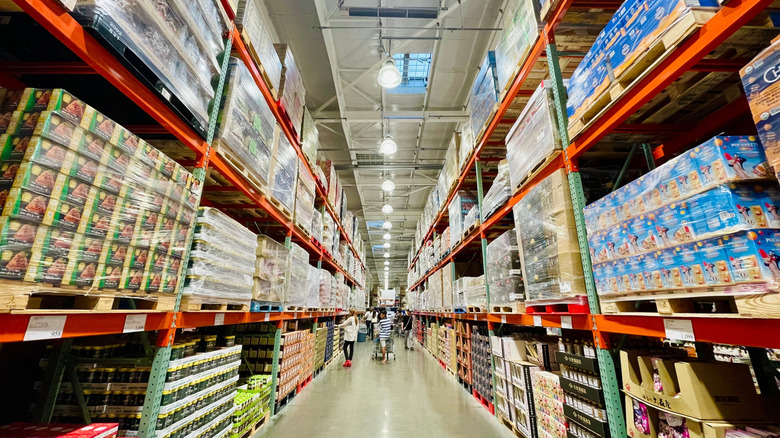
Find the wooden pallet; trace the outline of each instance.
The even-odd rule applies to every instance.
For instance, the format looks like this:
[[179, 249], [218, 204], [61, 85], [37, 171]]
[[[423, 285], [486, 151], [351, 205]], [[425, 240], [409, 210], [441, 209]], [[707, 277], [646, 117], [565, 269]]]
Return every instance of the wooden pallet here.
[[251, 306], [251, 312], [282, 312], [282, 307], [280, 304], [271, 302], [263, 301], [259, 301], [253, 300]]
[[481, 313], [485, 310], [483, 307], [475, 306], [467, 306], [467, 313]]
[[[1, 281], [0, 286], [0, 313], [52, 313], [65, 312], [69, 313], [80, 312], [131, 312], [135, 311], [152, 312], [169, 312], [175, 309], [175, 295], [159, 293], [129, 292], [104, 291], [94, 290], [90, 291], [73, 288], [52, 288], [48, 290], [40, 290], [40, 284], [32, 287], [22, 286], [24, 283]], [[5, 283], [14, 283], [15, 287], [7, 287]]]
[[587, 314], [589, 313], [589, 306], [587, 296], [581, 295], [559, 301], [553, 300], [549, 302], [533, 303], [525, 303], [526, 313], [531, 314], [543, 314], [564, 313]]
[[264, 81], [275, 100], [279, 100], [279, 84], [273, 84], [272, 81], [261, 62], [257, 51], [248, 34], [245, 29], [241, 28], [240, 31], [241, 38], [245, 45], [250, 56], [259, 70]]
[[285, 311], [290, 312], [301, 312], [305, 311], [305, 308], [301, 306], [285, 306]]
[[467, 313], [467, 307], [454, 307], [453, 310], [454, 313]]
[[220, 303], [203, 299], [199, 297], [183, 296], [181, 300], [180, 309], [182, 311], [234, 311], [247, 312], [251, 309], [249, 304], [240, 304]]
[[780, 318], [780, 293], [763, 293], [765, 294], [735, 295], [686, 296], [680, 293], [678, 296], [665, 294], [662, 298], [651, 295], [643, 296], [637, 296], [632, 299], [616, 301], [602, 301], [601, 305], [603, 314], [638, 314], [682, 316], [689, 315], [703, 316], [710, 315], [721, 317], [756, 318]]
[[519, 314], [526, 313], [526, 307], [524, 302], [517, 302], [511, 305], [492, 306], [492, 313], [500, 313], [515, 314]]
[[215, 139], [213, 148], [218, 152], [223, 160], [235, 171], [245, 177], [252, 187], [262, 194], [267, 194], [267, 186], [266, 182], [262, 180], [254, 173], [252, 169], [245, 164], [242, 159], [235, 155], [233, 151], [227, 146], [222, 144], [221, 140]]
[[[271, 203], [276, 206], [280, 213], [286, 218], [290, 221], [293, 221], [294, 213], [275, 198], [272, 196], [267, 197]], [[305, 237], [310, 237], [307, 233]]]
[[256, 433], [260, 430], [260, 428], [266, 424], [270, 418], [270, 412], [266, 412], [258, 421], [244, 431], [240, 436], [242, 438], [249, 438], [254, 437]]
[[666, 59], [690, 36], [701, 28], [716, 12], [711, 10], [704, 10], [692, 9], [684, 15], [628, 67], [624, 70], [602, 91], [583, 102], [582, 108], [587, 108], [584, 112], [569, 119], [569, 125], [568, 129], [570, 140], [575, 138], [598, 119], [601, 115], [614, 105], [619, 98], [633, 88], [636, 84], [654, 71], [655, 67]]
[[527, 183], [532, 180], [550, 165], [554, 161], [558, 159], [563, 152], [562, 150], [554, 150], [549, 156], [532, 168], [530, 172], [526, 176], [520, 180], [519, 184], [513, 189], [513, 196], [515, 195], [526, 186]]

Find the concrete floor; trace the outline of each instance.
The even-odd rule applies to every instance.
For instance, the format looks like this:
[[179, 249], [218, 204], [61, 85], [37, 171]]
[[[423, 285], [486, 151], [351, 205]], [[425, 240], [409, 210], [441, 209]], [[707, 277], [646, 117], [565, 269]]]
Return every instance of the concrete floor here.
[[293, 437], [341, 437], [345, 438], [408, 437], [486, 437], [509, 438], [515, 437], [469, 394], [417, 343], [414, 351], [408, 351], [397, 341], [397, 360], [384, 365], [370, 359], [371, 346], [367, 343], [357, 343], [352, 368], [342, 368], [343, 355], [339, 357], [339, 362], [331, 365], [297, 396], [286, 407], [256, 434], [254, 438]]

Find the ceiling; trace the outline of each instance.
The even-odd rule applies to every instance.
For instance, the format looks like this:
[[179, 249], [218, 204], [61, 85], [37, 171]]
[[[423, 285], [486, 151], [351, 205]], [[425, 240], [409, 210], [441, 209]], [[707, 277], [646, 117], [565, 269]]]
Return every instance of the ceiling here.
[[[320, 157], [333, 160], [346, 191], [348, 207], [360, 220], [359, 230], [366, 245], [366, 265], [376, 285], [384, 276], [384, 260], [390, 260], [389, 286], [405, 290], [409, 253], [418, 220], [440, 173], [445, 153], [454, 132], [468, 116], [466, 109], [469, 91], [488, 49], [492, 46], [503, 0], [265, 0], [266, 11], [276, 31], [277, 41], [288, 43], [302, 73], [307, 92], [306, 102], [318, 125], [320, 137]], [[427, 88], [413, 94], [401, 94], [385, 91], [376, 81], [378, 69], [381, 63], [380, 46], [390, 55], [411, 53], [431, 54]], [[371, 221], [392, 221], [390, 259], [383, 258], [383, 230], [368, 226]], [[361, 12], [376, 13], [378, 6], [387, 12], [423, 16], [428, 18], [385, 18], [349, 16]], [[384, 134], [392, 134], [399, 150], [391, 156], [379, 155], [379, 146]], [[389, 194], [382, 191], [379, 184], [388, 176], [394, 180], [395, 190]], [[392, 205], [394, 212], [388, 215], [381, 213], [383, 203]]]

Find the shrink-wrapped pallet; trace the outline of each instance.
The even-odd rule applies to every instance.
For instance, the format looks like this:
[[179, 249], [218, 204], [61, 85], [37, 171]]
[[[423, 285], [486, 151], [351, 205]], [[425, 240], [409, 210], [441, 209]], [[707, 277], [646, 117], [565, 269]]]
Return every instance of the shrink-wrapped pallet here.
[[304, 113], [306, 94], [302, 76], [297, 66], [292, 53], [287, 44], [275, 44], [276, 51], [283, 66], [280, 84], [280, 88], [281, 93], [278, 97], [292, 124], [293, 128], [297, 134], [301, 134]]
[[487, 219], [509, 200], [512, 192], [510, 184], [510, 172], [507, 160], [501, 160], [497, 167], [497, 174], [492, 183], [488, 191], [483, 198], [482, 211], [482, 222]]
[[490, 294], [490, 303], [491, 307], [497, 306], [501, 307], [506, 306], [513, 307], [515, 303], [524, 301], [525, 297], [523, 287], [522, 271], [515, 230], [508, 230], [487, 245], [487, 265], [486, 272], [487, 282]]
[[260, 11], [260, 0], [240, 0], [236, 12], [235, 23], [253, 58], [261, 66], [262, 72], [271, 89], [279, 91], [282, 72], [282, 66], [270, 35], [268, 24], [264, 21]]
[[449, 206], [450, 246], [454, 247], [456, 243], [460, 241], [465, 229], [464, 222], [466, 217], [473, 207], [476, 206], [476, 196], [475, 196], [469, 192], [461, 190], [457, 192]]
[[319, 131], [309, 110], [304, 107], [304, 115], [301, 141], [302, 145], [302, 150], [308, 161], [313, 167], [317, 161], [317, 154], [320, 145], [319, 140]]
[[488, 52], [487, 56], [483, 62], [471, 91], [469, 104], [471, 112], [470, 117], [471, 133], [475, 142], [479, 140], [479, 136], [494, 112], [495, 106], [499, 98], [499, 91], [496, 73], [496, 60], [494, 52]]
[[498, 93], [504, 91], [513, 79], [520, 66], [525, 60], [539, 35], [539, 8], [537, 2], [533, 0], [509, 0], [501, 21], [502, 27], [501, 37], [495, 51], [495, 58]]
[[290, 250], [282, 244], [275, 241], [268, 236], [260, 235], [257, 238], [257, 247], [255, 263], [255, 269], [253, 295], [254, 300], [263, 302], [276, 304], [280, 305], [285, 302], [286, 297], [287, 277], [287, 268], [290, 263]]
[[295, 202], [297, 194], [298, 167], [299, 159], [297, 153], [280, 127], [277, 125], [275, 140], [275, 147], [272, 155], [270, 176], [269, 193], [271, 197], [284, 207], [292, 218], [295, 211]]
[[305, 307], [312, 309], [320, 307], [320, 269], [310, 265], [308, 267], [307, 286], [306, 303]]
[[331, 304], [331, 292], [332, 274], [328, 271], [324, 269], [320, 269], [319, 301], [319, 307], [324, 308], [329, 308], [333, 307]]
[[[316, 193], [315, 182], [311, 174], [305, 170], [305, 164], [302, 160], [298, 159], [298, 167], [300, 170], [298, 173], [298, 180], [296, 189], [295, 210], [295, 223], [307, 233], [321, 241], [321, 232], [314, 228], [314, 208]], [[320, 230], [322, 225], [319, 225]]]
[[295, 242], [291, 243], [289, 263], [287, 269], [287, 288], [285, 304], [286, 308], [295, 307], [305, 307], [307, 291], [307, 286], [309, 271], [309, 253]]

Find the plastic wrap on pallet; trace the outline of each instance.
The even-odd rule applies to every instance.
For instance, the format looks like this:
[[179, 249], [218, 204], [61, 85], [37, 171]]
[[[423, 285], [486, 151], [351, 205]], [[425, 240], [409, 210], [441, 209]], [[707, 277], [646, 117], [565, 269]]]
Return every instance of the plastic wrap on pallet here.
[[336, 276], [330, 276], [330, 307], [339, 308], [340, 298], [340, 290], [338, 286], [339, 282]]
[[253, 293], [253, 299], [260, 302], [275, 303], [281, 305], [286, 300], [287, 268], [290, 263], [290, 250], [282, 244], [275, 241], [268, 236], [260, 235], [257, 238], [257, 246], [255, 262]]
[[58, 89], [6, 90], [0, 98], [0, 112], [9, 111], [12, 116], [4, 129], [0, 154], [0, 198], [3, 204], [0, 227], [0, 279], [26, 281], [31, 291], [61, 286], [65, 289], [81, 288], [95, 295], [102, 291], [176, 292], [181, 270], [181, 259], [188, 250], [187, 245], [195, 218], [200, 185], [193, 185], [193, 176], [174, 161], [133, 134], [65, 91]]
[[535, 0], [513, 0], [508, 3], [502, 18], [502, 27], [501, 38], [495, 50], [495, 58], [498, 93], [502, 92], [513, 79], [520, 65], [525, 59], [539, 36], [539, 6]]
[[296, 133], [300, 134], [303, 122], [306, 94], [302, 76], [297, 66], [293, 55], [287, 44], [274, 44], [277, 54], [283, 66], [280, 87], [281, 94], [278, 96], [283, 107], [289, 116], [292, 126]]
[[491, 118], [500, 94], [496, 72], [496, 66], [495, 53], [491, 51], [483, 61], [475, 82], [472, 87], [469, 104], [471, 112], [470, 118], [471, 130], [475, 142], [479, 140], [478, 136], [486, 124]]
[[430, 275], [427, 281], [427, 285], [426, 289], [430, 296], [431, 300], [430, 304], [433, 309], [439, 310], [443, 307], [442, 298], [442, 274], [440, 270]]
[[469, 211], [463, 220], [462, 238], [465, 238], [469, 231], [475, 224], [479, 226], [479, 206], [475, 204]]
[[443, 307], [448, 309], [452, 309], [453, 305], [453, 270], [452, 262], [450, 262], [441, 270], [442, 274], [442, 303]]
[[77, 3], [73, 14], [82, 24], [110, 33], [110, 37], [131, 50], [166, 88], [170, 90], [193, 114], [202, 129], [208, 129], [209, 112], [207, 107], [215, 95], [211, 83], [212, 77], [220, 73], [217, 57], [224, 49], [222, 34], [228, 29], [219, 12], [220, 6], [213, 0], [204, 0], [193, 2], [174, 0], [151, 2], [118, 2], [111, 0], [84, 0]]
[[321, 244], [323, 244], [323, 230], [322, 215], [319, 210], [313, 209], [312, 211], [311, 230], [311, 234], [314, 239]]
[[276, 52], [273, 41], [268, 30], [269, 26], [264, 21], [260, 9], [260, 0], [240, 0], [236, 12], [235, 23], [248, 47], [252, 56], [260, 65], [264, 75], [274, 90], [280, 90], [279, 85], [281, 81], [282, 69], [282, 65]]
[[230, 72], [222, 105], [217, 137], [217, 149], [231, 155], [231, 159], [241, 161], [235, 164], [242, 167], [256, 179], [263, 190], [269, 183], [269, 175], [274, 139], [275, 118], [265, 99], [243, 61], [233, 57], [230, 61]]
[[563, 300], [580, 295], [586, 295], [583, 274], [571, 197], [565, 170], [560, 169], [530, 190], [526, 196], [515, 205], [513, 209], [517, 238], [520, 248], [524, 283], [527, 300]]
[[458, 169], [463, 169], [473, 152], [476, 145], [474, 134], [470, 121], [464, 122], [460, 125], [460, 142], [458, 154]]
[[467, 215], [476, 204], [476, 196], [475, 196], [469, 192], [461, 190], [457, 192], [449, 206], [449, 224], [451, 235], [451, 246], [460, 241], [464, 231], [465, 230], [464, 221]]
[[322, 239], [321, 243], [329, 253], [334, 253], [333, 248], [334, 244], [338, 237], [337, 229], [333, 220], [330, 214], [325, 214], [321, 216], [323, 220], [322, 222], [323, 228]]
[[270, 196], [283, 205], [291, 215], [295, 213], [295, 203], [297, 192], [298, 168], [299, 158], [295, 150], [285, 134], [277, 124], [275, 140], [275, 147], [272, 154], [269, 190]]
[[304, 169], [305, 164], [302, 160], [298, 159], [298, 169], [299, 167], [295, 204], [295, 222], [305, 231], [310, 235], [315, 237], [317, 241], [321, 241], [321, 224], [318, 219], [317, 229], [313, 223], [315, 214], [314, 206], [316, 194], [315, 181], [310, 173]]
[[780, 93], [780, 83], [774, 77], [775, 68], [780, 62], [780, 39], [775, 39], [772, 44], [756, 56], [753, 60], [740, 70], [742, 82], [755, 125], [768, 159], [769, 164], [776, 170], [780, 170], [780, 136], [777, 131], [780, 124]]
[[313, 165], [317, 162], [317, 154], [320, 146], [319, 139], [319, 131], [308, 108], [304, 107], [304, 114], [301, 140], [303, 153], [307, 158], [309, 163]]
[[472, 306], [479, 307], [484, 312], [486, 308], [487, 291], [485, 285], [485, 277], [483, 275], [478, 277], [463, 277], [462, 290], [464, 303], [463, 306]]
[[[651, 47], [659, 41], [674, 24], [691, 11], [691, 7], [717, 7], [718, 3], [713, 0], [627, 0], [620, 6], [611, 20], [598, 36], [591, 48], [573, 73], [568, 86], [567, 112], [570, 120], [580, 117], [590, 106], [609, 86], [611, 80], [617, 78]], [[655, 11], [652, 15], [646, 11]]]
[[483, 198], [482, 215], [482, 222], [488, 218], [509, 200], [512, 192], [510, 184], [510, 172], [507, 160], [501, 160], [497, 167], [497, 175], [493, 181], [488, 191]]
[[525, 301], [525, 296], [522, 275], [522, 269], [519, 256], [519, 250], [515, 230], [508, 230], [487, 245], [487, 266], [486, 270], [487, 282], [490, 293], [490, 306], [511, 306], [518, 302]]
[[199, 207], [185, 283], [182, 292], [183, 296], [190, 296], [205, 303], [249, 304], [252, 298], [253, 276], [255, 268], [252, 262], [257, 248], [256, 235], [219, 210], [208, 207]]
[[290, 307], [304, 307], [306, 302], [307, 286], [308, 277], [309, 257], [308, 252], [296, 243], [291, 243], [289, 263], [287, 269], [287, 288], [285, 306]]
[[509, 164], [511, 185], [512, 189], [517, 189], [540, 164], [556, 151], [562, 149], [552, 87], [552, 82], [548, 80], [541, 83], [531, 97], [506, 137], [507, 157]]
[[307, 286], [307, 290], [305, 303], [305, 307], [310, 308], [320, 308], [320, 269], [310, 265], [308, 267]]
[[326, 308], [334, 307], [331, 304], [331, 292], [332, 274], [328, 271], [324, 269], [320, 269], [319, 301], [319, 307]]
[[589, 234], [614, 226], [624, 221], [642, 216], [675, 202], [718, 185], [742, 181], [753, 181], [771, 178], [772, 173], [761, 146], [755, 136], [716, 136], [687, 152], [663, 164], [650, 173], [614, 191], [607, 196], [592, 203], [584, 208], [585, 224]]

